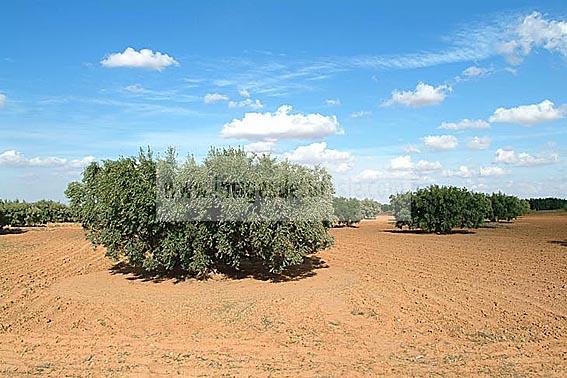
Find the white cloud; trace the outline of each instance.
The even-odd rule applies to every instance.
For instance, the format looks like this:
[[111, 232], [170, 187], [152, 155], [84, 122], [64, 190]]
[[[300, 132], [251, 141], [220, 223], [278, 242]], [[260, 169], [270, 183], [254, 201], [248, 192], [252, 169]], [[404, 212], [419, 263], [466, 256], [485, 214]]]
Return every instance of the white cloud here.
[[283, 155], [283, 157], [293, 162], [310, 165], [321, 165], [333, 171], [342, 172], [349, 170], [352, 166], [354, 159], [353, 155], [349, 152], [336, 150], [327, 148], [327, 145], [324, 141], [319, 143], [315, 143], [305, 146], [299, 146], [294, 150]]
[[244, 146], [244, 150], [247, 152], [256, 153], [260, 154], [263, 153], [268, 153], [272, 152], [276, 144], [276, 141], [270, 140], [266, 141], [261, 141], [250, 143]]
[[501, 149], [501, 148], [496, 151], [495, 158], [495, 162], [509, 165], [520, 166], [534, 166], [552, 164], [559, 162], [559, 155], [556, 153], [543, 154], [533, 155], [525, 152], [517, 153], [513, 150], [509, 149]]
[[355, 176], [355, 180], [359, 182], [374, 182], [380, 180], [417, 180], [419, 177], [412, 171], [402, 171], [382, 170], [366, 169], [361, 172]]
[[437, 161], [433, 162], [428, 161], [424, 160], [419, 160], [415, 167], [416, 171], [425, 172], [437, 171], [442, 169], [442, 167], [441, 163]]
[[325, 104], [331, 106], [340, 106], [341, 104], [341, 103], [340, 99], [336, 98], [338, 99], [325, 99]]
[[149, 49], [142, 49], [138, 51], [128, 46], [122, 53], [112, 53], [100, 62], [104, 67], [119, 67], [142, 68], [160, 71], [171, 65], [178, 65], [179, 63], [172, 57], [157, 51], [155, 52]]
[[362, 110], [360, 111], [359, 111], [351, 113], [351, 117], [354, 118], [360, 118], [367, 117], [372, 115], [372, 112], [370, 111], [366, 111]]
[[479, 172], [481, 177], [498, 176], [503, 175], [507, 173], [503, 168], [494, 166], [489, 166], [491, 167], [480, 167]]
[[4, 107], [6, 102], [6, 95], [5, 95], [1, 93], [0, 94], [0, 108]]
[[257, 99], [255, 100], [249, 99], [251, 98], [246, 98], [245, 100], [239, 101], [229, 101], [228, 106], [231, 108], [240, 108], [247, 107], [254, 110], [258, 110], [264, 107], [261, 101]]
[[229, 100], [228, 96], [218, 93], [209, 93], [204, 96], [203, 100], [205, 104], [212, 104]]
[[416, 173], [421, 172], [429, 172], [441, 170], [442, 166], [440, 162], [436, 161], [433, 162], [425, 160], [420, 160], [416, 163], [413, 162], [411, 156], [405, 155], [391, 159], [389, 165], [389, 170], [394, 171], [412, 171]]
[[456, 148], [458, 144], [458, 141], [456, 137], [449, 135], [441, 135], [437, 136], [427, 136], [422, 139], [424, 144], [429, 148], [433, 150], [439, 151], [443, 151], [452, 150]]
[[65, 168], [81, 168], [96, 160], [93, 156], [88, 156], [81, 159], [68, 160], [68, 159], [56, 157], [41, 157], [27, 158], [21, 153], [15, 150], [8, 150], [0, 154], [0, 166], [13, 167], [35, 167], [52, 168], [56, 167]]
[[485, 136], [483, 137], [473, 137], [469, 140], [467, 145], [470, 149], [477, 150], [484, 150], [489, 148], [491, 143], [491, 139], [489, 137]]
[[539, 123], [556, 120], [561, 118], [565, 115], [565, 110], [560, 108], [556, 108], [554, 103], [549, 100], [545, 100], [538, 104], [523, 105], [513, 108], [498, 108], [490, 118], [490, 122], [509, 123], [514, 123], [529, 126]]
[[248, 98], [251, 96], [248, 90], [244, 89], [240, 89], [239, 92], [239, 94], [241, 97]]
[[403, 156], [401, 156], [394, 158], [390, 160], [390, 169], [395, 170], [410, 170], [414, 168], [413, 162], [412, 161], [411, 156], [407, 155]]
[[124, 88], [127, 92], [139, 94], [140, 93], [144, 93], [146, 90], [141, 85], [137, 84], [132, 84], [134, 85], [129, 85]]
[[496, 152], [496, 156], [495, 160], [497, 163], [512, 164], [513, 164], [517, 161], [517, 157], [515, 151], [511, 150], [499, 149]]
[[563, 21], [546, 20], [540, 12], [534, 12], [526, 16], [513, 32], [512, 38], [499, 46], [499, 51], [507, 57], [508, 61], [512, 64], [518, 64], [522, 62], [523, 58], [529, 54], [534, 48], [543, 48], [553, 52], [557, 52], [564, 56], [567, 56], [567, 22]]
[[485, 129], [490, 127], [489, 123], [483, 120], [471, 120], [466, 118], [458, 122], [444, 122], [438, 127], [441, 129], [454, 130], [477, 129]]
[[0, 154], [0, 166], [21, 166], [26, 165], [27, 159], [24, 158], [23, 155], [15, 150], [9, 150]]
[[406, 145], [408, 146], [404, 146], [402, 149], [404, 153], [419, 153], [421, 152], [419, 148], [417, 146], [413, 145]]
[[291, 105], [282, 105], [274, 112], [258, 113], [254, 112], [246, 113], [242, 119], [234, 119], [230, 122], [225, 124], [221, 132], [221, 136], [225, 138], [235, 138], [253, 140], [305, 139], [315, 138], [319, 138], [335, 134], [342, 134], [343, 132], [338, 123], [336, 116], [326, 116], [316, 113], [309, 114], [293, 113]]
[[385, 106], [396, 104], [401, 104], [406, 106], [417, 107], [436, 105], [444, 101], [448, 93], [452, 91], [451, 87], [447, 85], [442, 85], [435, 87], [425, 83], [421, 82], [417, 84], [417, 85], [414, 91], [404, 91], [394, 90], [390, 99], [382, 104]]
[[456, 170], [447, 170], [443, 172], [443, 175], [447, 177], [454, 177], [469, 178], [474, 176], [475, 175], [474, 171], [469, 168], [466, 166], [462, 165]]
[[471, 66], [467, 68], [462, 72], [463, 76], [467, 78], [482, 77], [488, 75], [491, 71], [490, 69], [476, 66]]
[[81, 159], [74, 159], [70, 161], [69, 162], [69, 166], [73, 168], [81, 168], [86, 166], [90, 164], [91, 163], [96, 161], [96, 158], [93, 156], [87, 156]]

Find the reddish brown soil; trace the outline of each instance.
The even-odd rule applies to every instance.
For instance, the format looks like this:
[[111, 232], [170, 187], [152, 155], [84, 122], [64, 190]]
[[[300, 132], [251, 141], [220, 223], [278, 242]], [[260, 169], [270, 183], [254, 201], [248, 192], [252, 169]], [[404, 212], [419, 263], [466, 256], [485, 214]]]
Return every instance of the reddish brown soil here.
[[24, 233], [0, 235], [0, 375], [48, 374], [53, 375], [130, 376], [170, 374], [228, 376], [271, 376], [480, 375], [532, 375], [567, 376], [567, 215], [548, 214], [525, 217], [512, 224], [481, 229], [469, 234], [435, 235], [393, 232], [386, 218], [361, 223], [359, 228], [335, 229], [336, 247], [322, 252], [279, 282], [251, 276], [239, 279], [214, 278], [207, 281], [146, 280], [124, 270], [114, 271], [101, 250], [93, 251], [77, 226], [31, 229]]

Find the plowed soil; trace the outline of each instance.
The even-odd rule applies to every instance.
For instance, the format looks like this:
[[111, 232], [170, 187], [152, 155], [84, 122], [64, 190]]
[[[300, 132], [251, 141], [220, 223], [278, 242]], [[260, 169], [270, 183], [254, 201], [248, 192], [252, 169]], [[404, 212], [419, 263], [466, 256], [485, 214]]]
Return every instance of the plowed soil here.
[[238, 278], [214, 277], [206, 281], [146, 278], [108, 260], [101, 249], [93, 251], [79, 226], [56, 226], [0, 235], [0, 375], [135, 376], [153, 375], [262, 376], [489, 375], [521, 376], [528, 375], [567, 376], [567, 216], [558, 213], [527, 216], [513, 223], [445, 236], [394, 231], [386, 217], [361, 223], [358, 228], [335, 229], [336, 246], [307, 260], [304, 265], [277, 278], [253, 272]]

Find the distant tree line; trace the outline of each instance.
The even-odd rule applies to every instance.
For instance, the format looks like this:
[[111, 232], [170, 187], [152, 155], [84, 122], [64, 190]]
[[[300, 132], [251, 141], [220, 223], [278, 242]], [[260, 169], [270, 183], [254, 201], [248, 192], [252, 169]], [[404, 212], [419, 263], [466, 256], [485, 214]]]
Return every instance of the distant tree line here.
[[471, 191], [465, 188], [431, 185], [430, 187], [390, 196], [390, 203], [396, 222], [396, 227], [401, 228], [407, 226], [411, 229], [421, 229], [429, 232], [448, 233], [455, 228], [477, 228], [483, 225], [487, 220], [494, 221], [499, 221], [503, 220], [510, 221], [521, 215], [526, 214], [530, 209], [528, 201], [498, 192], [490, 195]]
[[358, 223], [363, 219], [372, 219], [382, 212], [382, 205], [377, 201], [370, 199], [365, 199], [361, 200], [354, 198], [334, 197], [333, 204], [335, 220], [335, 224], [339, 226], [352, 226]]
[[549, 197], [547, 198], [535, 198], [529, 199], [530, 208], [537, 211], [542, 210], [550, 210], [567, 209], [567, 200], [565, 199], [555, 198]]
[[5, 226], [20, 227], [40, 226], [49, 223], [53, 223], [70, 222], [74, 220], [73, 215], [69, 207], [58, 202], [47, 200], [43, 200], [35, 202], [13, 201], [0, 200], [0, 228]]

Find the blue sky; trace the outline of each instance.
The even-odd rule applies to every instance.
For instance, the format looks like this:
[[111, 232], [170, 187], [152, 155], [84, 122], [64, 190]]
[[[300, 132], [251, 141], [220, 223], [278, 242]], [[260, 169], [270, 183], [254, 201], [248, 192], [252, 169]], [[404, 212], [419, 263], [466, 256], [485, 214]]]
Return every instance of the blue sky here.
[[432, 183], [456, 185], [487, 192], [500, 190], [525, 197], [542, 196], [567, 196], [567, 124], [567, 5], [554, 1], [413, 2], [337, 1], [262, 1], [168, 2], [132, 1], [82, 2], [12, 1], [4, 3], [0, 19], [0, 33], [5, 37], [0, 46], [0, 198], [65, 200], [63, 192], [68, 182], [80, 178], [81, 169], [91, 161], [135, 154], [140, 146], [150, 145], [158, 152], [175, 145], [182, 156], [190, 152], [201, 158], [211, 146], [242, 146], [250, 151], [265, 152], [305, 165], [321, 164], [331, 171], [339, 194], [385, 200], [390, 193]]

